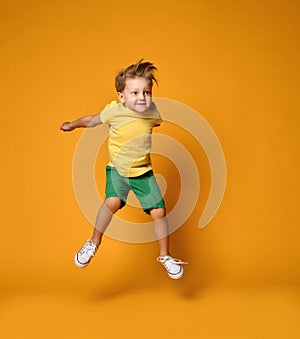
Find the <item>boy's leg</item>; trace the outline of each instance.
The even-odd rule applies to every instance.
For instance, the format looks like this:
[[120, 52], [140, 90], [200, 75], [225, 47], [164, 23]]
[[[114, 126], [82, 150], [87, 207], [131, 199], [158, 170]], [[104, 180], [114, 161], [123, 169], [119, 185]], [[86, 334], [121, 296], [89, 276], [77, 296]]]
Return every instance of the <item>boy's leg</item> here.
[[169, 250], [168, 225], [166, 215], [165, 204], [160, 190], [155, 177], [152, 170], [151, 170], [138, 177], [130, 178], [129, 180], [130, 186], [132, 190], [138, 199], [144, 211], [148, 214], [150, 214], [154, 222], [154, 228], [157, 239], [158, 240], [160, 255], [167, 255]]
[[95, 225], [92, 238], [91, 239], [94, 244], [98, 247], [101, 243], [102, 237], [112, 218], [113, 214], [117, 212], [121, 205], [121, 199], [117, 197], [108, 197], [104, 202], [100, 208], [97, 216]]
[[169, 243], [168, 228], [168, 224], [166, 214], [166, 212], [164, 208], [154, 208], [149, 211], [152, 218], [154, 222], [154, 230], [158, 240], [160, 256], [165, 256], [169, 254]]
[[168, 226], [165, 209], [163, 208], [154, 208], [149, 211], [153, 219], [154, 223], [155, 232], [158, 240], [159, 246], [160, 255], [156, 260], [161, 263], [165, 268], [169, 277], [173, 279], [180, 279], [183, 275], [184, 271], [181, 265], [186, 263], [180, 260], [171, 257], [169, 253], [169, 245]]
[[114, 213], [120, 208], [121, 204], [121, 200], [117, 197], [110, 197], [105, 200], [98, 213], [96, 221], [96, 225], [95, 225], [92, 238], [86, 242], [86, 243], [75, 255], [74, 259], [75, 265], [82, 268], [87, 266], [92, 258], [93, 258], [101, 242], [103, 234], [110, 222]]
[[94, 244], [98, 247], [101, 243], [102, 237], [112, 218], [113, 214], [117, 212], [118, 209], [122, 208], [125, 204], [130, 187], [128, 183], [128, 179], [121, 176], [115, 168], [110, 166], [106, 166], [106, 186], [105, 190], [106, 198], [104, 202], [100, 208], [97, 216], [92, 238], [91, 239]]

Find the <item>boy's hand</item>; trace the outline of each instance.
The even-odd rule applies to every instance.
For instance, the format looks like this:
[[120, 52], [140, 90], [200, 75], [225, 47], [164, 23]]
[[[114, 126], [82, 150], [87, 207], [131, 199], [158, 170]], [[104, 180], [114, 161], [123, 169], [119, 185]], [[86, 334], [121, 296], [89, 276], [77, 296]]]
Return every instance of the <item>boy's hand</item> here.
[[60, 127], [60, 129], [66, 132], [67, 131], [72, 131], [74, 128], [70, 122], [64, 122]]

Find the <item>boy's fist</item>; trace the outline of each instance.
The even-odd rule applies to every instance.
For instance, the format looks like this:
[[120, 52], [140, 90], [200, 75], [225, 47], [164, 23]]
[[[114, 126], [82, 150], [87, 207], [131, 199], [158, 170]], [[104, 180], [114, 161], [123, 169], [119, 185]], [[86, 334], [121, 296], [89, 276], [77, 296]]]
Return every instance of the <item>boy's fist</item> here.
[[70, 122], [64, 122], [60, 127], [61, 130], [66, 131], [72, 131], [74, 128], [73, 129]]

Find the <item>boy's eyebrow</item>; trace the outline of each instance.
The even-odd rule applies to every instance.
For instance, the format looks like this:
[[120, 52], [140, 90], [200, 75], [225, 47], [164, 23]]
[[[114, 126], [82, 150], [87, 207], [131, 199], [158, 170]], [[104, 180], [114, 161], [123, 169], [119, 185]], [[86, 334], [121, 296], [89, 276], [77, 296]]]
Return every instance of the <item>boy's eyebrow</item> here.
[[[151, 90], [151, 87], [147, 87], [143, 89], [143, 91], [148, 90], [148, 91]], [[132, 88], [132, 89], [129, 90], [131, 91], [138, 91], [140, 90], [136, 88]]]

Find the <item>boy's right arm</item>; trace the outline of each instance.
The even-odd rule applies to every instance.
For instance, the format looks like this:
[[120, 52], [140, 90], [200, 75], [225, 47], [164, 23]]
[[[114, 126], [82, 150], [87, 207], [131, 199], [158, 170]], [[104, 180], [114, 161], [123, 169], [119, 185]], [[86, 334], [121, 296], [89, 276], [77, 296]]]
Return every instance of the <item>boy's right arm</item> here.
[[100, 114], [95, 114], [97, 115], [92, 115], [84, 116], [78, 119], [71, 122], [64, 122], [60, 127], [60, 129], [66, 132], [67, 131], [71, 131], [77, 128], [81, 128], [94, 127], [102, 123], [100, 119]]

